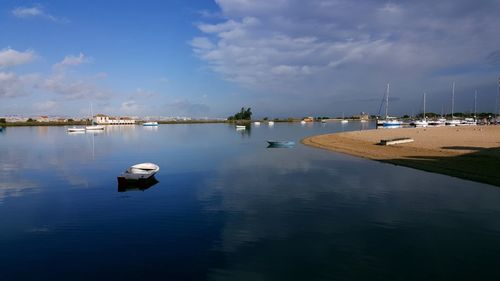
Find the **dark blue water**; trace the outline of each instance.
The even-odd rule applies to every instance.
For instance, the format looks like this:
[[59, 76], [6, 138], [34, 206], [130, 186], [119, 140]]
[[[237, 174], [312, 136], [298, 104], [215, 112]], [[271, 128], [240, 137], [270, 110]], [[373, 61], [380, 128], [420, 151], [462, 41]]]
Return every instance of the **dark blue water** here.
[[[306, 147], [297, 142], [305, 136], [345, 130], [367, 129], [370, 125], [352, 122], [344, 127], [337, 123], [307, 125], [291, 124], [262, 125], [240, 133], [227, 124], [179, 125], [162, 125], [158, 128], [134, 127], [108, 127], [104, 133], [70, 135], [61, 127], [36, 127], [8, 128], [0, 133], [0, 280], [410, 280], [500, 280], [500, 188]], [[160, 182], [147, 189], [118, 192], [116, 176], [129, 166], [141, 162], [155, 162], [162, 168], [155, 178]], [[267, 148], [266, 139], [297, 141], [294, 148]]]

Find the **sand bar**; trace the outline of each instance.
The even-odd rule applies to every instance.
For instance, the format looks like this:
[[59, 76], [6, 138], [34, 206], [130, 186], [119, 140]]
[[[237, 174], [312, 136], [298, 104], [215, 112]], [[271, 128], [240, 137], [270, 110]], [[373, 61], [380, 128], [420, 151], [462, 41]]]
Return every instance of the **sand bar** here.
[[[500, 186], [500, 126], [471, 126], [469, 127], [448, 127], [414, 128], [383, 129], [347, 132], [307, 137], [301, 142], [307, 145], [370, 159], [453, 176]], [[414, 138], [414, 142], [391, 146], [384, 146], [377, 144], [383, 139], [406, 138]]]

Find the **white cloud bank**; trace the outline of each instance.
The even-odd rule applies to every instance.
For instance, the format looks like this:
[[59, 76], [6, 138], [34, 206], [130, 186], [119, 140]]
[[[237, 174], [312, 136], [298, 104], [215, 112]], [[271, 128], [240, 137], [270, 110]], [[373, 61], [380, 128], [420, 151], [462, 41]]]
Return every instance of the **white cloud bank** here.
[[500, 1], [484, 1], [480, 6], [468, 1], [409, 1], [401, 2], [330, 0], [314, 1], [286, 0], [273, 1], [261, 0], [216, 0], [223, 16], [218, 19], [196, 25], [202, 34], [189, 41], [194, 53], [224, 79], [267, 94], [303, 95], [344, 100], [355, 98], [381, 96], [385, 83], [392, 82], [401, 97], [413, 98], [424, 89], [444, 90], [452, 79], [462, 79], [475, 85], [487, 82], [499, 70], [490, 67], [499, 65], [485, 60], [490, 53], [490, 61], [497, 61], [500, 38], [497, 34], [500, 19], [495, 11], [500, 11]]

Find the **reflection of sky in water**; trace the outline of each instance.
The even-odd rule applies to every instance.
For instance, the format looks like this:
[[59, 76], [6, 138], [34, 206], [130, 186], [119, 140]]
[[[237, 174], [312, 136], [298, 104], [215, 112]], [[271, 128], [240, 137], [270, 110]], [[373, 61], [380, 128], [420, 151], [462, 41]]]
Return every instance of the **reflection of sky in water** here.
[[[47, 127], [8, 128], [0, 136], [0, 213], [9, 215], [0, 216], [0, 280], [32, 279], [42, 275], [51, 280], [119, 279], [124, 280], [340, 280], [369, 279], [400, 280], [487, 279], [498, 276], [495, 265], [500, 247], [500, 190], [495, 187], [305, 147], [298, 142], [305, 136], [345, 130], [362, 129], [373, 124], [350, 122], [346, 125], [330, 121], [325, 124], [282, 124], [253, 126], [244, 134], [227, 124], [162, 125], [155, 129], [139, 126], [114, 126], [101, 133], [72, 135], [65, 132], [65, 128]], [[118, 193], [115, 177], [130, 165], [138, 162], [153, 162], [160, 165], [159, 183], [144, 191]], [[267, 139], [296, 141], [295, 148], [267, 149]]]

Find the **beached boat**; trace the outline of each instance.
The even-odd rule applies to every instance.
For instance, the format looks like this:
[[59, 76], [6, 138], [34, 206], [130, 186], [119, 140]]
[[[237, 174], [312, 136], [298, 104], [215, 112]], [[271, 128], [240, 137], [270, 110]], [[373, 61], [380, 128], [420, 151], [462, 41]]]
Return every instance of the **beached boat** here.
[[429, 125], [427, 121], [426, 114], [426, 94], [424, 91], [423, 98], [423, 117], [422, 119], [411, 122], [410, 125], [417, 127], [426, 127]]
[[160, 169], [158, 165], [151, 163], [139, 163], [141, 164], [137, 164], [130, 167], [123, 173], [118, 177], [118, 182], [120, 183], [124, 183], [128, 181], [137, 181], [146, 180], [150, 178], [156, 174], [159, 170]]
[[450, 120], [446, 120], [445, 125], [448, 126], [456, 126], [460, 125], [460, 124], [462, 121], [458, 119], [452, 119]]
[[145, 126], [157, 126], [159, 125], [157, 121], [156, 123], [155, 121], [153, 122], [146, 122], [141, 125]]
[[295, 145], [295, 142], [293, 141], [280, 141], [268, 140], [269, 147], [291, 147]]
[[403, 123], [395, 118], [396, 117], [389, 117], [388, 112], [389, 100], [390, 84], [388, 83], [387, 85], [385, 97], [385, 118], [382, 120], [378, 120], [377, 123], [377, 127], [390, 128], [398, 128], [402, 127]]
[[85, 132], [85, 128], [81, 127], [70, 127], [72, 128], [68, 128], [67, 131], [68, 132], [72, 133], [76, 133], [81, 132], [81, 133]]
[[477, 121], [473, 118], [464, 118], [466, 119], [462, 120], [461, 121], [457, 126], [475, 126], [477, 125]]

